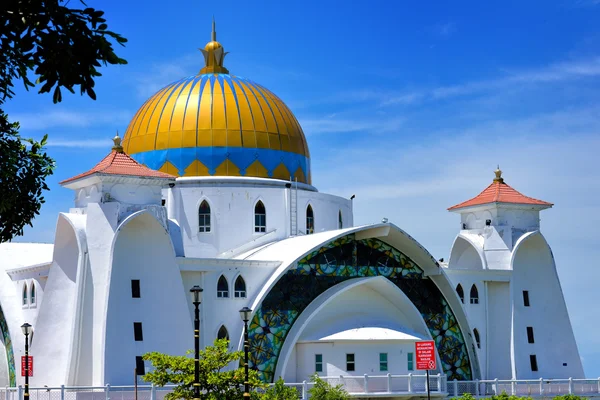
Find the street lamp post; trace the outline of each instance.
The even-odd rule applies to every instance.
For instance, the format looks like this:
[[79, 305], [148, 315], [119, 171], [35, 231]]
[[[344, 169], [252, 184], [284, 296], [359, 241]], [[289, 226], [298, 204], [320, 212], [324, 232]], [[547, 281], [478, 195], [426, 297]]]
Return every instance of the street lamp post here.
[[21, 327], [22, 331], [25, 336], [25, 383], [24, 400], [29, 400], [29, 367], [30, 369], [29, 362], [29, 336], [32, 331], [32, 326], [28, 323], [24, 323]]
[[190, 289], [192, 300], [194, 307], [194, 344], [195, 348], [194, 381], [193, 388], [194, 386], [194, 400], [199, 400], [200, 398], [199, 368], [199, 306], [201, 303], [203, 289], [196, 285]]
[[243, 398], [250, 398], [249, 380], [248, 357], [249, 350], [248, 327], [248, 323], [252, 310], [247, 307], [243, 307], [239, 312], [241, 318], [244, 323], [244, 362], [245, 374], [244, 391]]

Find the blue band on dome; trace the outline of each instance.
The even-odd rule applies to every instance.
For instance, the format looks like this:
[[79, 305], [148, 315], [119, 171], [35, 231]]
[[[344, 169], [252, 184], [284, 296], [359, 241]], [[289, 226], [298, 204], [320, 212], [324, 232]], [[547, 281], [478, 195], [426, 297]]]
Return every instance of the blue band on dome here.
[[132, 158], [152, 169], [159, 170], [167, 160], [178, 169], [179, 175], [183, 176], [186, 168], [190, 166], [196, 159], [208, 168], [210, 174], [214, 175], [218, 166], [228, 159], [238, 167], [242, 176], [246, 176], [246, 169], [257, 159], [267, 170], [270, 177], [275, 169], [282, 161], [292, 176], [300, 166], [307, 180], [310, 167], [310, 159], [300, 154], [279, 150], [255, 148], [231, 147], [195, 147], [193, 148], [179, 148], [149, 151], [131, 154]]

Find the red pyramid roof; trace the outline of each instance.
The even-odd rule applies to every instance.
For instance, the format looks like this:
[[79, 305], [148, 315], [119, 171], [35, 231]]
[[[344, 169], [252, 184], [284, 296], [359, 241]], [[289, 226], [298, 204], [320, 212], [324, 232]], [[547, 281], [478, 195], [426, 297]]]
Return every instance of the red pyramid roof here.
[[110, 154], [109, 154], [95, 166], [88, 171], [60, 182], [60, 184], [68, 183], [91, 175], [97, 173], [104, 175], [121, 175], [165, 179], [176, 179], [172, 175], [151, 169], [139, 163], [122, 151], [122, 148], [115, 146]]
[[492, 203], [524, 204], [550, 207], [554, 204], [526, 196], [506, 184], [501, 176], [501, 172], [498, 168], [496, 172], [496, 177], [492, 183], [478, 195], [471, 199], [448, 208], [448, 210], [456, 210], [461, 208]]

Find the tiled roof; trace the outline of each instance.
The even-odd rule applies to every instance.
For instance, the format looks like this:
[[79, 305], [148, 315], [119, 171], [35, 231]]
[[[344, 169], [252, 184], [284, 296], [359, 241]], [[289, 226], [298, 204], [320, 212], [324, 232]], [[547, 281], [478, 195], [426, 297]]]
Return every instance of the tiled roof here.
[[169, 174], [150, 169], [139, 163], [122, 151], [114, 150], [109, 154], [94, 167], [88, 171], [63, 181], [59, 184], [63, 184], [89, 176], [96, 173], [107, 175], [120, 175], [142, 177], [165, 179], [175, 179], [175, 177]]
[[448, 210], [454, 210], [467, 207], [492, 203], [500, 203], [519, 204], [536, 205], [550, 207], [554, 204], [526, 196], [522, 194], [504, 182], [502, 178], [498, 178], [478, 195], [471, 199], [448, 208]]

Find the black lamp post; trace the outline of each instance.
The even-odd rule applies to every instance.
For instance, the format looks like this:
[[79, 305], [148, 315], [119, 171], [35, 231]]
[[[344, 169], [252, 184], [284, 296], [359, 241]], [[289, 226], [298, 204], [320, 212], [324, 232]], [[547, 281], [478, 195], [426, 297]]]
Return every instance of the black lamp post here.
[[248, 323], [252, 310], [247, 307], [243, 307], [239, 312], [241, 318], [244, 323], [244, 363], [245, 371], [244, 394], [243, 394], [244, 398], [250, 398], [249, 380], [248, 359], [249, 348], [248, 329]]
[[32, 331], [32, 326], [28, 323], [24, 323], [21, 327], [22, 331], [25, 336], [25, 384], [24, 399], [27, 400], [29, 399], [29, 341], [29, 336]]
[[203, 289], [196, 285], [190, 289], [192, 297], [192, 301], [195, 308], [194, 311], [194, 334], [195, 356], [194, 375], [195, 373], [194, 384], [194, 400], [199, 400], [200, 398], [199, 368], [199, 306], [201, 303]]

